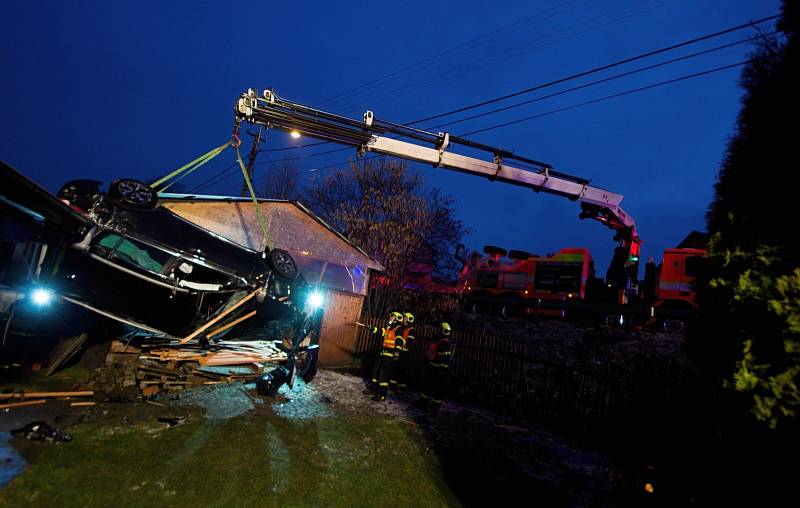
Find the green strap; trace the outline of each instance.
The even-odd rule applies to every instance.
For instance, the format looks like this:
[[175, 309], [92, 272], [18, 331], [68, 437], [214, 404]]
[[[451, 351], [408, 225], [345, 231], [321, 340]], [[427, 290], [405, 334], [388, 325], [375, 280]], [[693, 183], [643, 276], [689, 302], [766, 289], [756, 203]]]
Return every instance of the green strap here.
[[267, 225], [258, 201], [255, 194], [251, 181], [247, 173], [246, 169], [239, 152], [238, 145], [236, 148], [236, 156], [244, 178], [256, 210], [258, 220], [265, 238], [266, 246], [271, 249], [272, 248]]
[[[174, 177], [188, 170], [186, 174], [180, 177], [182, 178], [209, 161], [215, 157], [231, 144], [230, 142], [226, 142], [225, 144], [213, 149], [163, 177], [150, 184], [150, 187], [155, 188]], [[168, 187], [176, 182], [172, 182], [159, 192], [163, 192]]]

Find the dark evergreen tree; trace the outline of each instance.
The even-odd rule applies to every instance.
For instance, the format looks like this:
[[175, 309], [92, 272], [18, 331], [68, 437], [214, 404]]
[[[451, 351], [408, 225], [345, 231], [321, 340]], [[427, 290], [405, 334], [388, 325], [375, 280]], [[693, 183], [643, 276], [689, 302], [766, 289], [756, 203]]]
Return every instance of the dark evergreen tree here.
[[742, 74], [741, 83], [745, 91], [735, 133], [729, 142], [715, 188], [715, 196], [707, 215], [710, 238], [710, 264], [706, 279], [697, 285], [702, 314], [698, 325], [690, 330], [690, 343], [702, 364], [720, 383], [744, 396], [755, 417], [773, 428], [797, 425], [800, 394], [797, 383], [800, 370], [800, 227], [794, 221], [795, 206], [800, 202], [800, 179], [795, 150], [798, 139], [798, 106], [800, 58], [797, 37], [797, 14], [799, 1], [786, 0], [783, 6], [777, 34], [763, 36]]

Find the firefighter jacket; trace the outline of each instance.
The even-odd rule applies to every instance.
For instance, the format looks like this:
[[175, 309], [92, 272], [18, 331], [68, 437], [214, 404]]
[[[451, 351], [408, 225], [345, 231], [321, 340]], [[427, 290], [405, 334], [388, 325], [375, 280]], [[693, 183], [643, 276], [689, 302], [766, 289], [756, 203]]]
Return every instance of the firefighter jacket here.
[[398, 328], [397, 333], [403, 340], [403, 344], [402, 351], [405, 352], [411, 351], [410, 350], [413, 345], [414, 338], [414, 327], [410, 324], [406, 324]]
[[450, 361], [452, 353], [452, 346], [449, 338], [444, 337], [431, 346], [426, 356], [430, 362], [431, 367], [446, 369], [449, 368]]
[[396, 359], [400, 351], [404, 348], [405, 342], [402, 336], [397, 334], [399, 325], [392, 324], [384, 329], [383, 336], [381, 356], [388, 356]]

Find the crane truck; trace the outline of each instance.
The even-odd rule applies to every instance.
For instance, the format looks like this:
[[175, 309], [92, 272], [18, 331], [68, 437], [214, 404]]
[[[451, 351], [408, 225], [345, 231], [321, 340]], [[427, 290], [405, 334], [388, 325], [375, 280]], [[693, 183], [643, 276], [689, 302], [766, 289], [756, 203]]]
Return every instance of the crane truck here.
[[[515, 154], [508, 150], [480, 143], [445, 132], [430, 132], [405, 125], [377, 119], [372, 111], [366, 111], [360, 121], [324, 111], [279, 97], [273, 90], [265, 90], [260, 94], [252, 87], [240, 95], [235, 106], [235, 131], [244, 122], [355, 148], [358, 154], [374, 153], [429, 164], [436, 168], [447, 169], [527, 188], [537, 193], [543, 192], [563, 197], [581, 204], [579, 218], [596, 220], [612, 230], [617, 244], [605, 281], [619, 304], [626, 304], [636, 289], [641, 241], [633, 218], [620, 207], [623, 195], [591, 185], [589, 180], [555, 170], [550, 164]], [[485, 154], [485, 158], [468, 156], [455, 152], [456, 146]]]

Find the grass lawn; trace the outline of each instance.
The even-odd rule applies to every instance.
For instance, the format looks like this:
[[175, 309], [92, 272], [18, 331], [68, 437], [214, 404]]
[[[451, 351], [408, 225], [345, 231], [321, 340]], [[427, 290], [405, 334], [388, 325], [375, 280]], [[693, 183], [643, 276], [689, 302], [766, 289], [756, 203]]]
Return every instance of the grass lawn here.
[[129, 506], [335, 506], [452, 506], [460, 504], [443, 481], [436, 455], [427, 450], [425, 438], [414, 425], [384, 417], [343, 416], [305, 420], [291, 420], [272, 415], [250, 414], [222, 421], [195, 419], [171, 429], [153, 419], [125, 425], [119, 420], [85, 422], [67, 429], [74, 439], [71, 443], [40, 445], [45, 448], [29, 468], [0, 492], [0, 506], [67, 506], [90, 507]]

